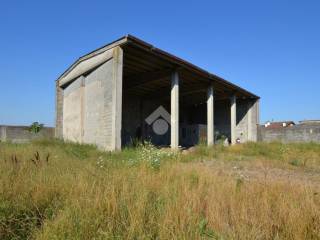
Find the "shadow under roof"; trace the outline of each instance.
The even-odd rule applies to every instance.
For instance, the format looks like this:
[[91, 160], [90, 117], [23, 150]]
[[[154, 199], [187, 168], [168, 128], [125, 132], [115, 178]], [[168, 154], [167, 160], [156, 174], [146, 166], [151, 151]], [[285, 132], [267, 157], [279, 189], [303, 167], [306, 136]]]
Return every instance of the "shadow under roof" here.
[[[126, 35], [117, 40], [110, 43], [83, 56], [76, 61], [57, 79], [58, 81], [66, 75], [81, 62], [100, 54], [112, 48], [119, 46], [123, 48], [124, 52], [124, 79], [128, 78], [132, 78], [136, 75], [150, 72], [156, 74], [157, 70], [153, 67], [158, 64], [159, 70], [158, 68], [159, 74], [163, 73], [168, 74], [168, 71], [176, 69], [181, 72], [183, 78], [188, 82], [187, 79], [199, 80], [200, 84], [212, 84], [216, 90], [220, 91], [220, 95], [225, 97], [234, 94], [241, 98], [247, 98], [258, 99], [258, 96], [224, 79], [201, 68], [191, 63], [162, 50], [157, 48], [150, 44], [131, 35]], [[133, 82], [127, 86], [128, 81], [124, 81], [124, 87], [133, 89], [135, 85]], [[192, 90], [192, 83], [188, 88]], [[143, 57], [148, 60], [143, 61]]]

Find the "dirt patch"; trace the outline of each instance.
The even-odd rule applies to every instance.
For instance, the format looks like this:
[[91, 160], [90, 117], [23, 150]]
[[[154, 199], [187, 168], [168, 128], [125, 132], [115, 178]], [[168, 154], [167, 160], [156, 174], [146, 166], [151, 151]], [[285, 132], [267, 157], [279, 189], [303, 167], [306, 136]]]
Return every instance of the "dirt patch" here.
[[301, 168], [287, 168], [289, 169], [278, 168], [265, 163], [258, 163], [254, 164], [246, 162], [228, 162], [216, 160], [212, 160], [208, 161], [188, 163], [192, 166], [203, 168], [208, 171], [221, 175], [225, 175], [230, 176], [236, 179], [241, 179], [245, 181], [273, 182], [273, 181], [282, 182], [286, 182], [292, 184], [302, 184], [306, 186], [314, 187], [320, 190], [320, 171]]

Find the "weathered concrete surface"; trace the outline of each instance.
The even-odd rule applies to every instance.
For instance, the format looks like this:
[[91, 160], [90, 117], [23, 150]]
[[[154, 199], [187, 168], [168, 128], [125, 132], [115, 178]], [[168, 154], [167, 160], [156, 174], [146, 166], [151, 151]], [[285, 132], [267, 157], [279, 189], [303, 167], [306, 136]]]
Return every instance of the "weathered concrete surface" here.
[[296, 125], [289, 127], [277, 129], [270, 129], [263, 127], [265, 126], [260, 126], [258, 132], [258, 141], [270, 142], [273, 141], [280, 141], [285, 143], [294, 142], [316, 142], [320, 143], [320, 124], [305, 124], [298, 124], [300, 125]]
[[205, 124], [181, 124], [180, 131], [180, 137], [181, 145], [185, 147], [193, 146], [202, 143], [206, 143], [207, 141], [207, 125]]
[[174, 149], [178, 149], [179, 143], [179, 76], [178, 72], [174, 72], [171, 77], [171, 126], [171, 148]]
[[258, 109], [258, 102], [257, 100], [245, 99], [238, 99], [237, 102], [237, 122], [235, 132], [235, 139], [239, 138], [240, 139], [240, 143], [243, 143], [249, 141], [256, 141], [257, 139], [257, 128], [259, 123], [258, 114], [259, 116]]
[[108, 61], [86, 76], [85, 81], [85, 89], [84, 106], [85, 110], [84, 123], [84, 143], [88, 143], [97, 145], [100, 148], [104, 150], [111, 150], [112, 124], [112, 75], [113, 77], [112, 69], [113, 63], [112, 61]]
[[55, 137], [58, 138], [62, 139], [63, 137], [63, 89], [59, 86], [59, 82], [57, 80], [56, 85], [56, 101], [55, 105], [56, 111], [56, 122], [55, 133]]
[[141, 98], [137, 96], [128, 95], [124, 92], [123, 102], [122, 129], [122, 144], [127, 145], [131, 143], [135, 139], [139, 139], [150, 140], [153, 144], [160, 145], [170, 145], [170, 125], [168, 132], [165, 134], [160, 136], [154, 133], [152, 129], [152, 125], [150, 125], [144, 120], [151, 114], [160, 106], [163, 106], [167, 112], [170, 112], [170, 104], [159, 100], [148, 100]]
[[66, 88], [64, 90], [63, 95], [64, 93], [63, 114], [63, 134], [64, 140], [76, 142], [82, 143], [82, 139], [81, 130], [82, 130], [81, 121], [82, 116], [81, 105], [82, 92], [81, 90], [83, 79], [83, 77], [79, 77], [74, 81]]
[[112, 55], [112, 51], [107, 51], [102, 53], [98, 54], [94, 57], [88, 59], [84, 61], [80, 62], [73, 68], [63, 77], [60, 79], [59, 84], [61, 86], [75, 79], [100, 65], [109, 60], [113, 57]]
[[[122, 107], [122, 82], [123, 60], [123, 53], [120, 46], [110, 50], [104, 55], [108, 57], [105, 62], [98, 66], [90, 72], [86, 72], [82, 75], [74, 79], [65, 86], [59, 87], [62, 84], [57, 84], [57, 127], [56, 136], [59, 137], [61, 128], [64, 140], [82, 143], [96, 144], [101, 150], [116, 150], [121, 149], [121, 129]], [[82, 64], [81, 68], [77, 69], [76, 75], [88, 68]], [[90, 60], [90, 64], [96, 63], [101, 61], [100, 57], [97, 61]]]
[[236, 143], [237, 135], [239, 135], [239, 133], [236, 133], [237, 119], [237, 101], [236, 96], [232, 96], [230, 99], [230, 105], [231, 123], [231, 144], [235, 144]]
[[122, 97], [123, 75], [123, 50], [119, 47], [115, 47], [113, 51], [113, 67], [112, 72], [113, 70], [112, 83], [112, 129], [111, 146], [111, 150], [121, 150], [121, 139], [122, 117]]
[[260, 100], [258, 99], [256, 100], [249, 100], [252, 102], [251, 107], [252, 112], [251, 113], [251, 120], [250, 118], [251, 124], [250, 123], [251, 128], [251, 135], [252, 136], [248, 137], [248, 141], [257, 141], [258, 135], [258, 128], [260, 124]]
[[5, 141], [7, 140], [7, 126], [0, 126], [0, 141], [4, 142]]
[[[169, 112], [170, 108], [170, 104], [160, 100], [154, 100], [140, 98], [136, 96], [129, 96], [124, 91], [123, 106], [122, 135], [122, 144], [125, 145], [129, 144], [133, 139], [141, 137], [141, 138], [151, 140], [154, 144], [161, 145], [170, 145], [170, 127], [168, 134], [161, 136], [154, 134], [151, 126], [145, 123], [145, 119], [160, 106], [162, 106]], [[189, 146], [197, 144], [201, 141], [207, 141], [207, 104], [199, 104], [201, 105], [189, 106], [181, 106], [179, 119], [180, 117], [179, 136], [179, 144], [183, 146]], [[238, 122], [236, 128], [236, 136], [240, 138], [240, 142], [246, 142], [248, 139], [248, 122], [251, 118], [251, 127], [252, 141], [255, 141], [257, 132], [257, 110], [255, 100], [242, 99], [238, 99], [237, 118]], [[214, 101], [214, 119], [215, 139], [219, 135], [224, 135], [230, 139], [230, 131], [231, 127], [230, 122], [230, 101], [226, 100]], [[251, 106], [251, 117], [247, 114], [248, 106]]]
[[10, 141], [8, 142], [19, 143], [23, 143], [38, 139], [49, 139], [53, 138], [55, 133], [55, 129], [50, 127], [45, 127], [41, 129], [39, 133], [33, 133], [29, 131], [29, 127], [27, 126], [9, 126], [4, 125], [0, 126], [0, 141], [3, 142]]
[[212, 146], [214, 143], [214, 93], [213, 86], [211, 86], [208, 88], [207, 99], [207, 144], [208, 146]]

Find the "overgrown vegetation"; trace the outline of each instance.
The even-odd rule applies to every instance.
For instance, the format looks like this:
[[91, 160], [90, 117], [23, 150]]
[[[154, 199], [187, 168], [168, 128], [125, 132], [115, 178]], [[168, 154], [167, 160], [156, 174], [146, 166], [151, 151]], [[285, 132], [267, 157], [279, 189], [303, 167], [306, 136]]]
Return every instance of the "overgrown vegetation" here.
[[40, 124], [39, 122], [34, 122], [30, 125], [29, 130], [30, 132], [35, 134], [41, 131], [42, 128], [43, 130], [44, 124]]
[[[129, 148], [120, 153], [104, 153], [97, 150], [93, 146], [64, 143], [60, 141], [40, 141], [21, 145], [0, 143], [0, 239], [186, 239], [320, 239], [320, 194], [319, 190], [320, 176], [320, 145], [312, 144], [249, 143], [226, 148], [220, 145], [209, 149], [204, 146], [199, 146], [187, 154], [173, 153], [165, 149], [160, 150], [149, 144], [140, 144], [135, 148]], [[277, 171], [290, 173], [293, 178], [277, 176]], [[245, 176], [249, 170], [253, 173], [249, 177]]]

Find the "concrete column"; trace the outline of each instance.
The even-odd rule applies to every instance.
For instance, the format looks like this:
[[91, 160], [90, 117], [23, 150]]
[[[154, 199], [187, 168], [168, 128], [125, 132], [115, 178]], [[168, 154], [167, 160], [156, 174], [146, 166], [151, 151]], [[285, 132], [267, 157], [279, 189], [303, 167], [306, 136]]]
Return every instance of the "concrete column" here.
[[256, 106], [256, 122], [259, 126], [260, 122], [260, 99], [257, 99], [255, 104]]
[[236, 142], [236, 120], [237, 122], [236, 115], [236, 96], [234, 95], [230, 98], [231, 104], [231, 144], [235, 144]]
[[252, 136], [252, 111], [253, 105], [251, 101], [249, 99], [248, 103], [247, 116], [247, 141], [253, 141]]
[[59, 85], [59, 81], [56, 81], [56, 120], [55, 133], [55, 137], [58, 138], [63, 138], [63, 100], [64, 102], [63, 90]]
[[253, 113], [253, 120], [254, 118], [253, 127], [253, 132], [252, 136], [253, 138], [252, 140], [254, 141], [258, 141], [258, 132], [260, 121], [260, 99], [257, 99], [253, 105], [252, 107]]
[[171, 78], [171, 148], [174, 149], [178, 149], [179, 143], [179, 77], [178, 72], [173, 72]]
[[112, 93], [112, 127], [111, 150], [121, 150], [121, 137], [122, 115], [122, 89], [123, 61], [123, 50], [119, 47], [115, 47], [113, 51], [113, 70]]
[[207, 97], [207, 142], [208, 146], [212, 146], [214, 143], [214, 97], [213, 86], [211, 86], [208, 88]]

